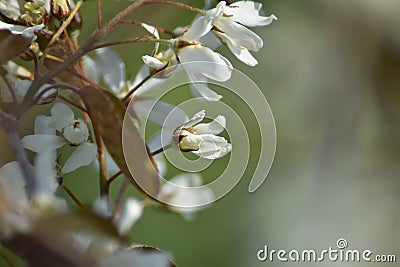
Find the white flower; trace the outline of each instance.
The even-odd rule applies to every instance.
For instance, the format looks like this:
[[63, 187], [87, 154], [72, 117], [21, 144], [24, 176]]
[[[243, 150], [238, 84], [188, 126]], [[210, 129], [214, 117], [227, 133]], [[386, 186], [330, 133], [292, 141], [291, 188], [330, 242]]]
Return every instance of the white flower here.
[[[8, 87], [3, 78], [0, 77], [0, 96], [2, 101], [7, 102], [14, 102], [14, 100], [18, 103], [22, 102], [22, 101], [31, 85], [33, 78], [34, 78], [32, 73], [23, 67], [18, 65], [12, 61], [7, 61], [7, 63], [1, 66], [7, 71], [5, 76], [11, 88]], [[47, 92], [42, 94], [44, 89], [49, 85], [45, 84], [38, 91], [36, 95], [43, 94], [40, 101], [46, 101], [46, 98], [51, 97], [56, 91], [56, 89], [47, 91]], [[13, 94], [16, 98], [14, 99]]]
[[226, 120], [224, 116], [220, 115], [215, 118], [211, 123], [198, 123], [203, 120], [205, 116], [205, 111], [203, 110], [196, 114], [188, 121], [175, 130], [173, 136], [173, 141], [181, 151], [187, 152], [191, 152], [203, 158], [212, 159], [223, 157], [231, 151], [231, 145], [224, 137], [218, 136], [224, 129], [226, 125]]
[[[67, 144], [77, 147], [65, 163], [61, 171], [63, 173], [71, 172], [80, 167], [89, 165], [95, 158], [97, 151], [97, 145], [88, 141], [89, 134], [87, 125], [82, 119], [75, 119], [73, 111], [67, 106], [61, 103], [56, 103], [51, 110], [51, 116], [45, 116], [41, 115], [36, 117], [34, 135], [25, 136], [22, 140], [24, 147], [34, 152], [38, 153], [38, 155], [45, 152], [53, 151]], [[62, 136], [55, 135], [57, 130]]]
[[222, 42], [226, 43], [231, 51], [236, 57], [247, 65], [254, 66], [258, 64], [257, 60], [251, 55], [249, 51], [259, 51], [263, 45], [263, 40], [256, 34], [245, 27], [265, 26], [277, 19], [275, 15], [272, 15], [268, 17], [260, 15], [262, 4], [251, 1], [239, 1], [227, 6], [226, 5], [225, 1], [220, 1], [216, 7], [216, 8], [206, 11], [205, 15], [197, 18], [192, 24], [184, 36], [189, 39], [199, 38], [205, 35], [211, 31], [220, 38]]
[[116, 227], [118, 231], [121, 235], [125, 235], [132, 227], [142, 215], [143, 211], [143, 205], [137, 200], [133, 198], [128, 198], [125, 202], [122, 210], [121, 213], [115, 223]]
[[6, 23], [0, 20], [0, 30], [8, 29], [13, 35], [19, 35], [21, 36], [29, 42], [32, 43], [37, 39], [36, 33], [44, 27], [44, 24], [37, 25], [30, 27], [23, 26], [11, 24]]
[[[168, 77], [181, 66], [187, 74], [189, 79], [191, 88], [193, 93], [196, 97], [210, 101], [219, 101], [222, 97], [207, 87], [207, 83], [208, 79], [219, 81], [226, 81], [230, 78], [233, 67], [227, 58], [207, 47], [202, 45], [199, 41], [200, 36], [187, 36], [184, 34], [179, 38], [170, 40], [173, 47], [152, 56], [146, 55], [141, 58], [148, 67], [142, 67], [137, 76], [142, 79], [150, 74], [169, 67], [161, 73], [164, 76], [158, 75], [158, 79], [154, 79], [153, 84], [145, 82], [145, 86], [150, 87], [149, 84], [153, 86], [158, 85], [161, 79]], [[138, 78], [134, 80], [138, 83]], [[154, 36], [157, 38], [158, 34]]]
[[37, 188], [29, 200], [26, 190], [26, 186], [18, 162], [14, 161], [6, 164], [0, 168], [0, 237], [6, 237], [11, 235], [15, 232], [21, 232], [29, 230], [33, 221], [42, 217], [48, 215], [64, 211], [66, 206], [64, 201], [55, 197], [54, 194], [56, 187], [54, 186], [55, 182], [55, 174], [51, 168], [49, 169], [39, 160], [32, 169], [35, 174], [37, 181]]
[[[203, 45], [196, 41], [189, 41], [181, 48], [176, 48], [176, 53], [181, 65], [187, 74], [189, 79], [191, 88], [194, 95], [200, 98], [202, 98], [208, 101], [218, 101], [223, 97], [216, 93], [207, 86], [208, 79], [223, 82], [230, 79], [233, 67], [229, 60], [224, 57], [220, 54]], [[182, 38], [186, 38], [185, 33]]]
[[205, 186], [199, 188], [198, 187], [196, 191], [190, 190], [190, 188], [203, 186], [202, 178], [199, 174], [191, 173], [184, 173], [174, 177], [162, 186], [159, 195], [160, 200], [164, 201], [169, 204], [170, 204], [169, 209], [182, 214], [186, 219], [193, 219], [193, 213], [207, 207], [202, 205], [202, 203], [211, 203], [214, 199], [214, 193], [209, 187]]
[[162, 147], [167, 147], [172, 144], [182, 151], [185, 152], [190, 152], [195, 154], [202, 158], [211, 159], [221, 158], [230, 152], [232, 147], [224, 137], [218, 136], [225, 128], [226, 124], [226, 120], [224, 116], [220, 115], [209, 123], [199, 123], [205, 118], [205, 111], [203, 110], [196, 114], [190, 119], [186, 117], [181, 117], [169, 116], [170, 120], [164, 126], [160, 133], [150, 141], [148, 145], [153, 151]]

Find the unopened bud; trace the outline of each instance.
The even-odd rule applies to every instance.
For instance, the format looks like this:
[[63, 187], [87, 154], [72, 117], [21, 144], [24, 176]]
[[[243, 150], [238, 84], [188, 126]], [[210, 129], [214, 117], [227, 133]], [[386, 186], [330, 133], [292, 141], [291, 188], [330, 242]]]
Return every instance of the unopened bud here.
[[69, 0], [52, 0], [51, 11], [54, 16], [60, 19], [62, 19], [68, 17], [71, 12], [71, 8], [70, 5]]

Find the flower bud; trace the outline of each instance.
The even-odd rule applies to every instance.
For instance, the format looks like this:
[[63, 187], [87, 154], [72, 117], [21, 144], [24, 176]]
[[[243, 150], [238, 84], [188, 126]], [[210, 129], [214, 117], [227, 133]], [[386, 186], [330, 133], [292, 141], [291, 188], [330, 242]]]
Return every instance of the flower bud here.
[[60, 19], [62, 19], [68, 17], [71, 12], [71, 8], [70, 5], [69, 0], [52, 0], [51, 11], [54, 16]]
[[75, 120], [71, 123], [71, 124], [64, 128], [63, 135], [68, 142], [73, 145], [78, 145], [88, 140], [89, 135], [88, 128], [86, 124], [83, 120], [79, 119]]

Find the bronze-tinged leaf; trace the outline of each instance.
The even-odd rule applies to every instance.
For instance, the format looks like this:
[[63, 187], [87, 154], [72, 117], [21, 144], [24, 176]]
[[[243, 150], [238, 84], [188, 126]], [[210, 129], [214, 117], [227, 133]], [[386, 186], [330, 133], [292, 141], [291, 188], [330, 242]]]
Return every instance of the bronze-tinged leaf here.
[[18, 233], [5, 242], [5, 245], [26, 260], [29, 266], [34, 267], [87, 267], [96, 266], [96, 259], [83, 251], [79, 250], [74, 244], [73, 234], [81, 233], [86, 237], [93, 237], [94, 240], [102, 240], [105, 242], [113, 240], [120, 240], [117, 231], [110, 221], [100, 217], [89, 211], [83, 210], [77, 210], [77, 211], [50, 216], [39, 220], [34, 223], [31, 230], [23, 233]]
[[[147, 152], [145, 143], [133, 122], [126, 124], [123, 131], [125, 108], [119, 99], [109, 92], [92, 86], [87, 86], [80, 89], [79, 94], [87, 109], [92, 122], [101, 133], [105, 145], [112, 158], [130, 182], [153, 199], [158, 193], [160, 184], [158, 175], [152, 164]], [[123, 140], [125, 152], [129, 149], [129, 153], [124, 156], [123, 145]]]
[[88, 267], [95, 266], [91, 260], [75, 248], [71, 247], [71, 240], [68, 241], [60, 238], [55, 234], [50, 237], [48, 233], [36, 232], [29, 233], [18, 233], [4, 244], [24, 259], [32, 267]]
[[0, 29], [0, 51], [2, 51], [2, 53], [0, 53], [0, 65], [1, 65], [19, 55], [24, 52], [29, 48], [31, 44], [30, 40], [25, 38], [21, 35], [13, 34], [10, 31], [6, 29], [2, 29], [1, 31]]

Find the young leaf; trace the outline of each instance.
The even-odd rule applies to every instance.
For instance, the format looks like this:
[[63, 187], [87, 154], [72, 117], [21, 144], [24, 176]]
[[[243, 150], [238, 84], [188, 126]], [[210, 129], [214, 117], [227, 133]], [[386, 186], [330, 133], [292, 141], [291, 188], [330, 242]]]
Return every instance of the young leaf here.
[[[159, 188], [159, 180], [158, 175], [153, 166], [147, 152], [145, 144], [136, 127], [132, 123], [124, 132], [124, 140], [129, 148], [128, 158], [125, 159], [122, 144], [122, 135], [123, 121], [125, 113], [125, 108], [119, 99], [110, 92], [90, 86], [87, 86], [80, 89], [79, 94], [85, 104], [92, 122], [100, 131], [105, 145], [111, 156], [121, 170], [128, 179], [134, 185], [141, 191], [143, 191], [150, 197], [157, 196]], [[129, 161], [129, 168], [128, 166], [125, 160]], [[134, 179], [132, 175], [136, 175]]]

